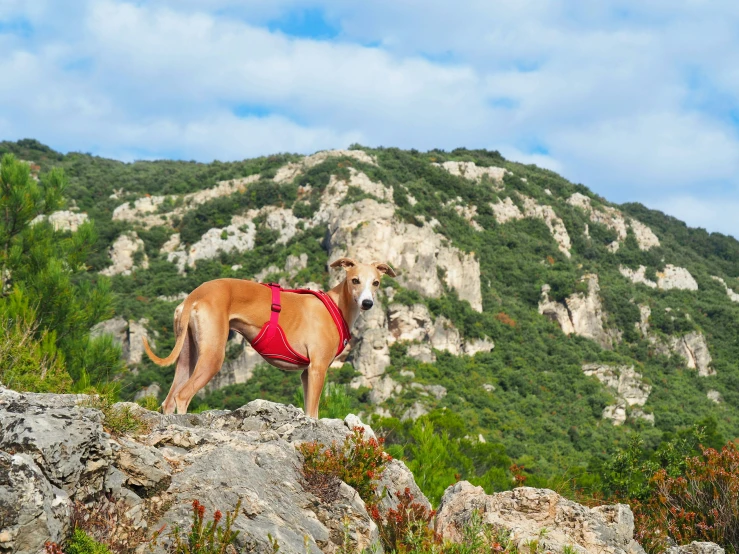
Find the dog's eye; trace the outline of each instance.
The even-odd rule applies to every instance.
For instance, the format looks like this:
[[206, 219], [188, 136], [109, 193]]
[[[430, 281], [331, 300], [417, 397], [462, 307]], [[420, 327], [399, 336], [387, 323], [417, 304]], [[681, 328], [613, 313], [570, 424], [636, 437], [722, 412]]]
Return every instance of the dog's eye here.
[[360, 280], [356, 277], [352, 279], [352, 283], [356, 285], [358, 285], [360, 284]]
[[374, 281], [373, 284], [374, 287], [378, 287], [380, 283], [378, 282], [380, 281]]

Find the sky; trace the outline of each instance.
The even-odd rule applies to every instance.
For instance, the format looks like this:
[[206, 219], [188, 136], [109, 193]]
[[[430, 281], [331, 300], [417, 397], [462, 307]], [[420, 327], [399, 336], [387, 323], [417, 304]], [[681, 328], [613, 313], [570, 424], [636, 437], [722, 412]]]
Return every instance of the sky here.
[[637, 201], [705, 229], [739, 237], [739, 3], [735, 0], [438, 0], [374, 0], [368, 3], [343, 0], [74, 0], [0, 0], [0, 140], [35, 138], [61, 152], [78, 151], [124, 160], [166, 158], [227, 161], [280, 152], [306, 153], [356, 144], [420, 149], [486, 148], [500, 151], [507, 159], [547, 167], [617, 203]]

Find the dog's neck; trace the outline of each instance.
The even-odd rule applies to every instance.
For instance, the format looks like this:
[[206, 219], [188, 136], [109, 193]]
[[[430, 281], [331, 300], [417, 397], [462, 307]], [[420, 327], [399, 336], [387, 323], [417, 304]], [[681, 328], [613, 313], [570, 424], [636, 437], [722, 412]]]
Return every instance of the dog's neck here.
[[353, 299], [345, 278], [337, 285], [331, 289], [327, 293], [337, 305], [342, 314], [343, 317], [350, 329], [351, 329], [360, 313], [360, 309]]

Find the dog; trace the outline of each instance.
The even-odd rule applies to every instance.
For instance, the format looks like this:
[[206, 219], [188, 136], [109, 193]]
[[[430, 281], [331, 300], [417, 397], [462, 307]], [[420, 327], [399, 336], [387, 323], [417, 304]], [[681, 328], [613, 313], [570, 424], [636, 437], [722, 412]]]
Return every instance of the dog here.
[[375, 295], [383, 275], [396, 276], [394, 270], [386, 263], [363, 264], [342, 256], [329, 265], [333, 268], [341, 267], [346, 270], [345, 278], [327, 293], [316, 293], [302, 289], [298, 291], [282, 291], [278, 285], [265, 285], [247, 280], [226, 278], [209, 281], [196, 288], [175, 310], [174, 320], [176, 343], [171, 353], [164, 359], [155, 355], [144, 336], [143, 341], [147, 356], [156, 364], [164, 366], [177, 362], [174, 378], [168, 394], [161, 407], [164, 414], [185, 413], [193, 396], [221, 370], [230, 329], [238, 332], [256, 348], [269, 342], [277, 352], [260, 353], [268, 363], [282, 370], [300, 372], [304, 395], [305, 413], [312, 418], [318, 418], [318, 406], [328, 367], [348, 343], [348, 332], [361, 312], [371, 309], [375, 302]]

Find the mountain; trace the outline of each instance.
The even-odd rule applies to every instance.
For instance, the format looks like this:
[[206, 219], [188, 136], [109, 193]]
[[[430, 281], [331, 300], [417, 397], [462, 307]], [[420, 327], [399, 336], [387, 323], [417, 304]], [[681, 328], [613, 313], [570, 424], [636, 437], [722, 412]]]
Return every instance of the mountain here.
[[[739, 243], [731, 237], [690, 228], [676, 219], [636, 204], [616, 205], [550, 171], [505, 160], [498, 152], [464, 149], [422, 152], [358, 146], [306, 156], [283, 154], [230, 163], [163, 161], [120, 162], [78, 153], [61, 155], [33, 140], [0, 143], [0, 152], [11, 152], [44, 170], [62, 166], [69, 180], [69, 209], [50, 217], [56, 228], [72, 230], [87, 218], [94, 220], [99, 236], [96, 253], [86, 260], [91, 272], [110, 278], [116, 299], [114, 318], [98, 325], [95, 331], [113, 333], [122, 346], [130, 371], [118, 376], [91, 376], [120, 381], [124, 399], [153, 393], [164, 399], [174, 368], [158, 368], [141, 355], [140, 335], [151, 337], [161, 355], [173, 348], [172, 313], [183, 297], [204, 281], [225, 276], [327, 288], [342, 276], [328, 271], [328, 262], [340, 256], [387, 262], [400, 272], [396, 279], [383, 278], [377, 306], [359, 320], [350, 347], [330, 372], [329, 380], [345, 386], [351, 408], [373, 418], [373, 426], [384, 431], [394, 452], [413, 461], [425, 443], [414, 421], [428, 422], [455, 445], [438, 464], [490, 490], [510, 488], [512, 462], [524, 467], [528, 484], [592, 483], [605, 462], [638, 432], [648, 452], [695, 424], [704, 429], [703, 443], [717, 446], [739, 435]], [[257, 398], [298, 403], [299, 377], [266, 366], [235, 337], [229, 343], [225, 366], [192, 408], [235, 408]]]

